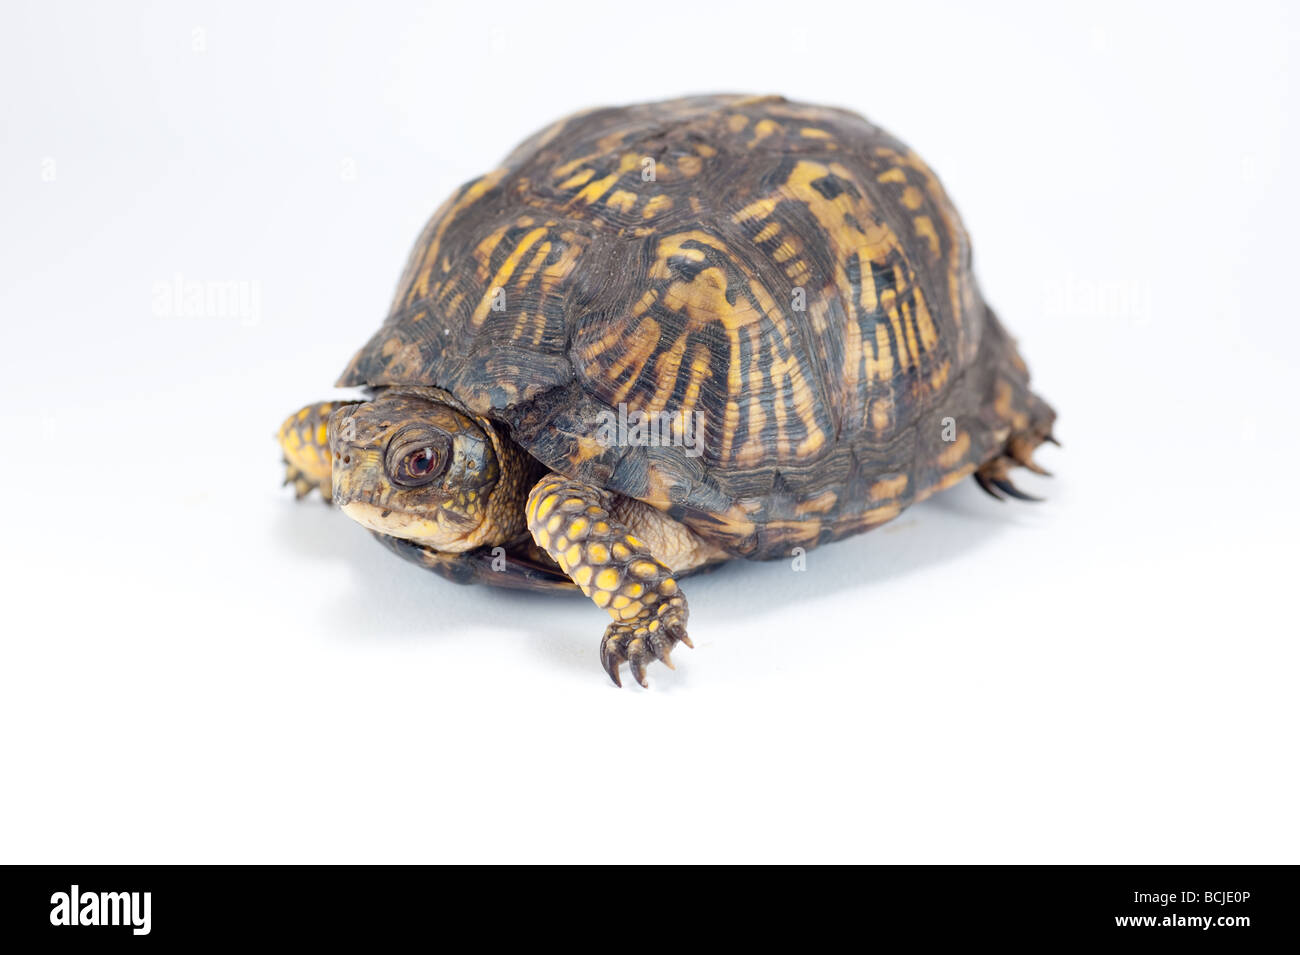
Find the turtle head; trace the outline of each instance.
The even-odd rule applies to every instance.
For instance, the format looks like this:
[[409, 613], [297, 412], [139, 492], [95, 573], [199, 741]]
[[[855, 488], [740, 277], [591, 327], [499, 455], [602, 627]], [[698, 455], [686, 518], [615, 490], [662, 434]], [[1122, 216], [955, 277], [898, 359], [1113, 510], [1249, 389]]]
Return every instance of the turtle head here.
[[[501, 525], [522, 522], [522, 514], [511, 516], [506, 509], [508, 494], [499, 494], [503, 481], [501, 443], [492, 425], [455, 407], [441, 391], [425, 388], [387, 389], [372, 401], [344, 406], [331, 415], [328, 426], [328, 441], [332, 466], [333, 502], [355, 521], [379, 533], [418, 542], [443, 552], [460, 552], [491, 543], [514, 529]], [[509, 473], [505, 485], [512, 488], [521, 478]]]

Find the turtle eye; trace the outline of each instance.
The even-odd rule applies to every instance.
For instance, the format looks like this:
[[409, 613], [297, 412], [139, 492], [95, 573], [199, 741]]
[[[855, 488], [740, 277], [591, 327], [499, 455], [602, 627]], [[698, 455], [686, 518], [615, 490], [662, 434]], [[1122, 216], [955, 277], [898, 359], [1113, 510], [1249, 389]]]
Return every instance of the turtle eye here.
[[388, 452], [388, 470], [393, 482], [404, 487], [419, 487], [430, 483], [439, 477], [444, 469], [448, 458], [447, 449], [443, 443], [430, 439], [430, 434], [410, 435], [411, 440], [394, 442]]
[[408, 454], [403, 458], [397, 474], [393, 476], [398, 483], [408, 486], [420, 486], [428, 483], [435, 479], [441, 471], [443, 460], [442, 456], [437, 449], [431, 446], [426, 446]]
[[406, 460], [406, 470], [412, 475], [418, 477], [425, 477], [435, 470], [439, 458], [433, 448], [429, 447], [409, 455]]

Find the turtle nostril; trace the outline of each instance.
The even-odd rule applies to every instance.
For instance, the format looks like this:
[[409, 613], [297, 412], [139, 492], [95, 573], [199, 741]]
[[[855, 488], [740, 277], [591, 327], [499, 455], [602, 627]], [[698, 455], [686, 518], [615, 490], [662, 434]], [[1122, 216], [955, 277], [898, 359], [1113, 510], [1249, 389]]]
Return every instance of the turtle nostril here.
[[346, 465], [350, 463], [350, 455], [348, 456], [344, 456], [343, 461]]

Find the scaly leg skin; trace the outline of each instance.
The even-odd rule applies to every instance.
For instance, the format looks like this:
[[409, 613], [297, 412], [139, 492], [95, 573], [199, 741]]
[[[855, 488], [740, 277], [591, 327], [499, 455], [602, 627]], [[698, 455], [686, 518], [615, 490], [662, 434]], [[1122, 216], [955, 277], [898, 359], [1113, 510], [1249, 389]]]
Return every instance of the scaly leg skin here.
[[327, 439], [327, 424], [332, 411], [342, 406], [361, 403], [356, 401], [313, 403], [290, 415], [281, 426], [278, 435], [286, 469], [285, 483], [294, 485], [297, 498], [301, 499], [314, 489], [318, 489], [323, 500], [328, 503], [332, 495], [331, 462]]
[[646, 687], [645, 666], [656, 658], [672, 669], [671, 651], [678, 642], [693, 646], [686, 632], [688, 606], [671, 570], [611, 515], [611, 500], [607, 491], [551, 473], [532, 488], [526, 507], [529, 529], [538, 545], [547, 551], [583, 592], [614, 619], [602, 639], [600, 653], [602, 664], [616, 685], [622, 686], [618, 668], [626, 661], [636, 682]]

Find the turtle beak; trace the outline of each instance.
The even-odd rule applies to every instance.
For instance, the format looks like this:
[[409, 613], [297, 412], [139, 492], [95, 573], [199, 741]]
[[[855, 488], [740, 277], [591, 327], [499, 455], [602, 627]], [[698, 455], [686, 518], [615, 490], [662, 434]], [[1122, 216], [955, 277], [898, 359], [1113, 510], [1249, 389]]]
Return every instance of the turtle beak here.
[[352, 501], [341, 505], [341, 510], [350, 518], [369, 529], [386, 535], [428, 544], [443, 543], [447, 533], [437, 522], [404, 512], [383, 508], [361, 501]]

